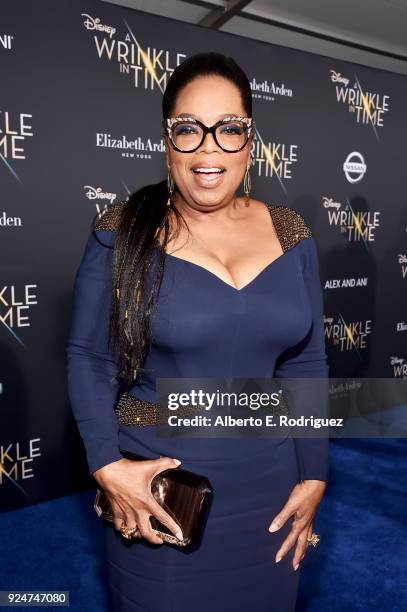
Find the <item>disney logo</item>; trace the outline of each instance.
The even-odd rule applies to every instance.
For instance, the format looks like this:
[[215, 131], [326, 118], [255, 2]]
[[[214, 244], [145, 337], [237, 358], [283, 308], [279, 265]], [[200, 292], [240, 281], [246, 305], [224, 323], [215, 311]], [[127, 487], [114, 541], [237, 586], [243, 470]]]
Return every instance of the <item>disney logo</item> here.
[[95, 188], [91, 186], [84, 186], [84, 188], [88, 190], [85, 194], [88, 199], [91, 200], [97, 199], [108, 200], [112, 203], [113, 201], [117, 196], [115, 193], [103, 192], [101, 188]]
[[341, 207], [341, 203], [337, 202], [334, 202], [332, 198], [324, 197], [323, 198], [323, 206], [326, 208], [334, 208], [338, 209]]
[[100, 31], [105, 32], [110, 35], [110, 39], [116, 32], [116, 28], [106, 25], [101, 24], [101, 20], [98, 18], [92, 18], [89, 14], [82, 13], [81, 15], [87, 18], [84, 22], [84, 26], [89, 30], [96, 30]]
[[390, 359], [390, 364], [392, 365], [401, 364], [399, 365], [403, 364], [404, 360], [405, 359], [401, 358], [395, 356], [391, 356]]
[[331, 81], [334, 82], [338, 82], [343, 84], [347, 87], [349, 83], [349, 79], [347, 79], [340, 74], [340, 73], [335, 71], [331, 69], [330, 71], [331, 75]]

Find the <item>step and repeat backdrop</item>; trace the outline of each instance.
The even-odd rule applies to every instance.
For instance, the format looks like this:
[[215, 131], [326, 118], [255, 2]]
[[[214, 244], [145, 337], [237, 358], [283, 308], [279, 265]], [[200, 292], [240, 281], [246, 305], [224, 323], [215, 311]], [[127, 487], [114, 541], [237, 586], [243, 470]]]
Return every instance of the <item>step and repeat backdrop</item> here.
[[161, 136], [161, 96], [175, 67], [192, 54], [206, 50], [217, 50], [233, 57], [244, 68], [251, 82], [257, 131], [253, 147], [252, 194], [258, 199], [295, 208], [304, 216], [317, 241], [324, 294], [324, 322], [331, 377], [366, 377], [403, 378], [407, 376], [407, 323], [406, 294], [407, 274], [406, 139], [407, 77], [355, 64], [252, 40], [92, 0], [3, 0], [0, 7], [0, 239], [1, 243], [0, 316], [0, 512], [69, 493], [89, 485], [85, 452], [68, 403], [65, 375], [65, 346], [69, 324], [73, 281], [94, 216], [108, 204], [126, 198], [134, 189], [166, 178], [165, 152]]

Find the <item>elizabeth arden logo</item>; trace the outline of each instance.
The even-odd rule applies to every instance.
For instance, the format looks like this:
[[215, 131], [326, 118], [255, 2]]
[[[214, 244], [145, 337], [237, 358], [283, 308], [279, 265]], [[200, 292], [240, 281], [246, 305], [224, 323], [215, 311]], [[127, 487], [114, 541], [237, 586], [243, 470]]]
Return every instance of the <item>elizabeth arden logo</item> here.
[[121, 153], [121, 157], [144, 159], [152, 159], [152, 153], [165, 153], [165, 148], [163, 140], [154, 142], [151, 138], [144, 139], [139, 136], [135, 138], [131, 139], [124, 135], [116, 138], [109, 133], [105, 133], [96, 133], [96, 145], [98, 148], [111, 149], [117, 150]]
[[17, 216], [10, 216], [5, 212], [7, 211], [3, 211], [0, 215], [0, 228], [9, 227], [22, 227], [22, 218]]
[[286, 87], [284, 83], [278, 85], [274, 83], [274, 81], [268, 82], [270, 81], [264, 80], [259, 82], [253, 77], [250, 83], [252, 94], [253, 99], [260, 99], [266, 101], [275, 101], [275, 97], [286, 97], [293, 98], [293, 89]]

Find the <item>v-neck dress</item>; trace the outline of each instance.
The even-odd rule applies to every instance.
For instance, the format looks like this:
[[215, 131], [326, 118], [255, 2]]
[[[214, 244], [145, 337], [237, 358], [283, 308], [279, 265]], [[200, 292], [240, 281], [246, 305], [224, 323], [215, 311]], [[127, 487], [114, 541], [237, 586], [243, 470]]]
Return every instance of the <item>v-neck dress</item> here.
[[[292, 565], [295, 545], [278, 564], [274, 561], [277, 550], [290, 532], [293, 516], [277, 531], [271, 534], [267, 527], [285, 503], [295, 484], [304, 479], [328, 480], [328, 440], [323, 438], [263, 437], [206, 438], [158, 437], [155, 425], [142, 426], [118, 425], [114, 409], [118, 398], [117, 363], [107, 349], [109, 306], [112, 293], [111, 280], [112, 252], [121, 202], [107, 209], [95, 231], [89, 236], [75, 280], [70, 333], [66, 349], [68, 388], [73, 413], [86, 449], [90, 474], [104, 465], [121, 458], [120, 447], [150, 458], [168, 456], [180, 459], [182, 468], [206, 475], [213, 486], [214, 495], [200, 546], [192, 551], [166, 544], [154, 545], [141, 539], [124, 540], [111, 524], [105, 524], [107, 570], [112, 609], [124, 611], [167, 612], [248, 612], [289, 612], [294, 610], [300, 569], [294, 572]], [[287, 207], [267, 204], [283, 253], [265, 267], [247, 284], [238, 290], [204, 267], [173, 255], [166, 255], [163, 277], [157, 302], [151, 316], [152, 344], [144, 364], [145, 374], [128, 392], [141, 400], [156, 402], [156, 378], [240, 378], [328, 378], [328, 368], [323, 325], [323, 304], [316, 242], [300, 213]]]

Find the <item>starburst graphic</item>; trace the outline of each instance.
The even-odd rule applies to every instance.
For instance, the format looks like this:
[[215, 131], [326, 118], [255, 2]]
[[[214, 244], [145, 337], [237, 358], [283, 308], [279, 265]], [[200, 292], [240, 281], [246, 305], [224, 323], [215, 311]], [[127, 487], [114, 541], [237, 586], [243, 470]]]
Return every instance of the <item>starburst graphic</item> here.
[[360, 92], [363, 105], [365, 111], [370, 120], [371, 124], [377, 140], [379, 140], [379, 137], [376, 128], [374, 124], [373, 117], [371, 110], [371, 105], [373, 101], [371, 99], [369, 103], [369, 101], [367, 96], [363, 91], [358, 78], [356, 74], [355, 73], [355, 78], [358, 88]]
[[29, 496], [28, 492], [14, 479], [10, 477], [10, 476], [5, 469], [4, 465], [0, 460], [0, 474], [6, 476], [21, 492], [27, 496]]
[[153, 63], [147, 53], [143, 50], [141, 46], [138, 42], [133, 32], [124, 17], [123, 20], [130, 34], [138, 49], [146, 70], [159, 87], [162, 93], [164, 93], [164, 90], [159, 80], [155, 69]]
[[264, 142], [262, 138], [258, 129], [256, 127], [256, 134], [262, 146], [262, 151], [263, 151], [268, 163], [269, 163], [274, 172], [278, 179], [281, 187], [285, 194], [287, 195], [287, 190], [281, 178], [278, 174], [274, 161], [274, 159], [273, 155], [270, 150], [270, 149]]
[[355, 349], [360, 359], [362, 360], [362, 358], [359, 350], [356, 345], [350, 326], [347, 325], [342, 315], [342, 314], [339, 313], [339, 317], [344, 327], [346, 336], [349, 340]]
[[[352, 218], [353, 222], [357, 232], [361, 238], [367, 251], [369, 253], [369, 249], [368, 244], [364, 236], [363, 229], [360, 220], [354, 212], [350, 202], [348, 198], [346, 198], [347, 204], [350, 210], [351, 210]], [[352, 229], [349, 227], [348, 225], [348, 229]]]
[[14, 170], [4, 156], [0, 153], [0, 157], [5, 164], [8, 169], [20, 184], [22, 184], [22, 182]]
[[17, 341], [18, 342], [23, 346], [25, 346], [24, 342], [20, 339], [14, 331], [4, 320], [0, 318], [0, 321], [7, 329]]

